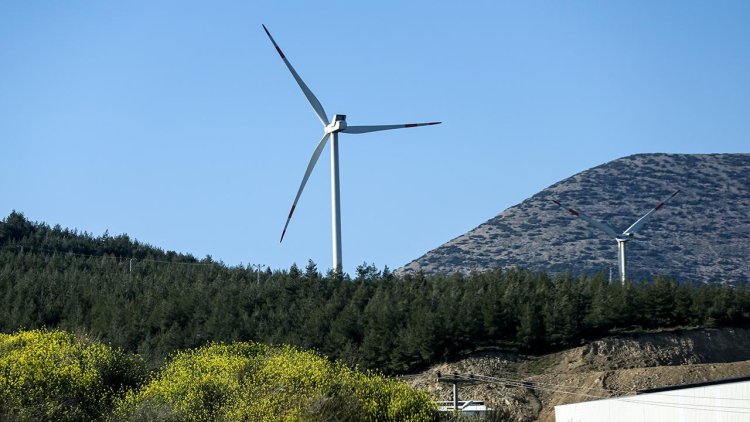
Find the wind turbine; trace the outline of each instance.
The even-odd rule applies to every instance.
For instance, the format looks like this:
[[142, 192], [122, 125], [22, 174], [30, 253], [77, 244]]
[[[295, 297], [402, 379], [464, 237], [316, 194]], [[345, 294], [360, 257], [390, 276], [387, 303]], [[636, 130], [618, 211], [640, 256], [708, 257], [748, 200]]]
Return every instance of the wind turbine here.
[[[654, 213], [662, 208], [666, 202], [678, 194], [681, 190], [677, 190], [664, 200], [663, 200], [619, 235], [611, 226], [593, 219], [589, 216], [572, 208], [566, 208], [571, 214], [582, 219], [591, 225], [605, 232], [616, 239], [618, 246], [618, 260], [620, 276], [620, 280], [624, 285], [626, 278], [626, 262], [625, 245], [644, 224], [652, 217]], [[558, 200], [550, 200], [559, 206], [565, 208]]]
[[386, 130], [416, 127], [440, 124], [442, 122], [413, 123], [407, 124], [358, 126], [348, 126], [346, 120], [346, 115], [340, 114], [335, 114], [330, 122], [322, 105], [298, 74], [292, 66], [266, 27], [262, 25], [264, 30], [280, 56], [303, 92], [314, 111], [324, 126], [324, 134], [314, 151], [307, 167], [288, 216], [287, 220], [281, 235], [280, 242], [282, 242], [298, 201], [310, 175], [329, 138], [331, 139], [331, 180], [332, 204], [333, 271], [342, 272], [341, 231], [338, 146], [338, 133], [358, 134]]

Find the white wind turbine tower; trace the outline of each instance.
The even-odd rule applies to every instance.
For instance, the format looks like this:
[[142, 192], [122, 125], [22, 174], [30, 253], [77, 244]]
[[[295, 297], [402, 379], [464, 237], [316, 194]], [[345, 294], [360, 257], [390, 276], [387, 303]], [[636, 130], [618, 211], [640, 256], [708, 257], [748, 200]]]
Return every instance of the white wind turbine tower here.
[[[677, 190], [664, 200], [659, 203], [656, 207], [652, 209], [619, 235], [611, 226], [593, 219], [589, 216], [572, 208], [566, 208], [573, 215], [579, 217], [591, 225], [602, 230], [612, 237], [614, 237], [618, 244], [618, 261], [621, 283], [625, 284], [626, 276], [626, 264], [625, 245], [642, 226], [652, 217], [654, 213], [662, 208], [666, 202], [678, 194], [681, 190]], [[559, 206], [565, 208], [558, 200], [550, 200]]]
[[332, 204], [333, 271], [342, 272], [341, 231], [338, 151], [338, 133], [358, 134], [385, 130], [407, 128], [439, 124], [440, 122], [417, 123], [390, 125], [360, 126], [349, 126], [346, 122], [346, 116], [341, 114], [335, 114], [330, 123], [322, 105], [312, 92], [303, 81], [287, 59], [275, 41], [266, 27], [262, 25], [264, 30], [314, 110], [324, 127], [324, 134], [314, 151], [307, 167], [288, 216], [286, 223], [282, 232], [280, 242], [282, 241], [298, 201], [308, 179], [329, 137], [331, 138], [331, 180]]

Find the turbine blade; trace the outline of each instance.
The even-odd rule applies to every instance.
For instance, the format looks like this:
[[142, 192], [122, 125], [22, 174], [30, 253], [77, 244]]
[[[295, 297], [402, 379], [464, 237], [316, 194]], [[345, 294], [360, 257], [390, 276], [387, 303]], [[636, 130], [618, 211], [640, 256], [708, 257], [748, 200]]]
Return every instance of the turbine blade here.
[[409, 124], [387, 125], [363, 126], [346, 126], [348, 127], [341, 132], [353, 134], [358, 134], [386, 130], [408, 128], [421, 126], [436, 125], [443, 122], [429, 122], [427, 123], [415, 123]]
[[323, 137], [314, 151], [304, 175], [290, 211], [280, 239], [280, 243], [282, 242], [286, 231], [296, 207], [297, 203], [315, 165], [324, 148], [330, 133], [326, 133]]
[[663, 207], [665, 203], [677, 195], [681, 190], [676, 190], [678, 191], [673, 192], [669, 197], [662, 201], [655, 207], [634, 223], [627, 229], [622, 233], [629, 236], [633, 234], [643, 226], [653, 215], [657, 211]]
[[550, 200], [554, 203], [563, 208], [565, 208], [573, 215], [582, 219], [591, 225], [602, 230], [608, 234], [613, 237], [617, 237], [617, 234], [613, 228], [606, 224], [593, 219], [589, 216], [572, 208], [567, 208], [560, 203], [559, 201], [555, 200]]
[[325, 110], [319, 101], [307, 86], [292, 66], [266, 27], [262, 25], [264, 30], [273, 44], [281, 58], [284, 62], [296, 81], [324, 126], [329, 124]]

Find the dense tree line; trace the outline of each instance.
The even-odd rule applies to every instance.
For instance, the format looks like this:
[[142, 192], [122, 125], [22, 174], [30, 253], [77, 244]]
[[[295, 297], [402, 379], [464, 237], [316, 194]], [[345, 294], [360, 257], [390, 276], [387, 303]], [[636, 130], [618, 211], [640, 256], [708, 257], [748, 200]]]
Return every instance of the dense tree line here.
[[[292, 344], [317, 350], [350, 363], [391, 372], [403, 372], [485, 347], [540, 353], [623, 330], [697, 326], [736, 326], [750, 323], [750, 293], [747, 288], [719, 284], [697, 285], [664, 278], [624, 284], [608, 282], [603, 275], [588, 277], [555, 276], [516, 269], [468, 275], [398, 277], [385, 270], [362, 264], [354, 275], [321, 274], [311, 261], [304, 269], [296, 268], [258, 273], [251, 268], [227, 266], [207, 258], [201, 260], [138, 243], [125, 236], [97, 236], [31, 222], [15, 211], [0, 224], [0, 332], [49, 326], [88, 334], [144, 356], [155, 366], [175, 350], [201, 346], [210, 341], [254, 341]], [[130, 258], [136, 259], [131, 273]]]

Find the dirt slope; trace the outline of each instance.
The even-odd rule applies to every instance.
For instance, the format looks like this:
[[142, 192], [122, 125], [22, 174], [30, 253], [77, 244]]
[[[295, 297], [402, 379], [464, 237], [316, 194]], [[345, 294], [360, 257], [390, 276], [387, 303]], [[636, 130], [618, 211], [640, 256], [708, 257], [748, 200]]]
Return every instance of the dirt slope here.
[[460, 387], [460, 399], [486, 400], [493, 408], [509, 408], [518, 421], [554, 421], [554, 406], [600, 398], [634, 394], [636, 390], [750, 375], [750, 329], [702, 329], [610, 337], [575, 348], [552, 354], [536, 357], [491, 352], [479, 353], [458, 361], [437, 365], [415, 376], [405, 378], [413, 386], [426, 390], [440, 399], [447, 400], [451, 399], [451, 385], [436, 382], [437, 371], [448, 375], [454, 372], [492, 377], [485, 382]]

